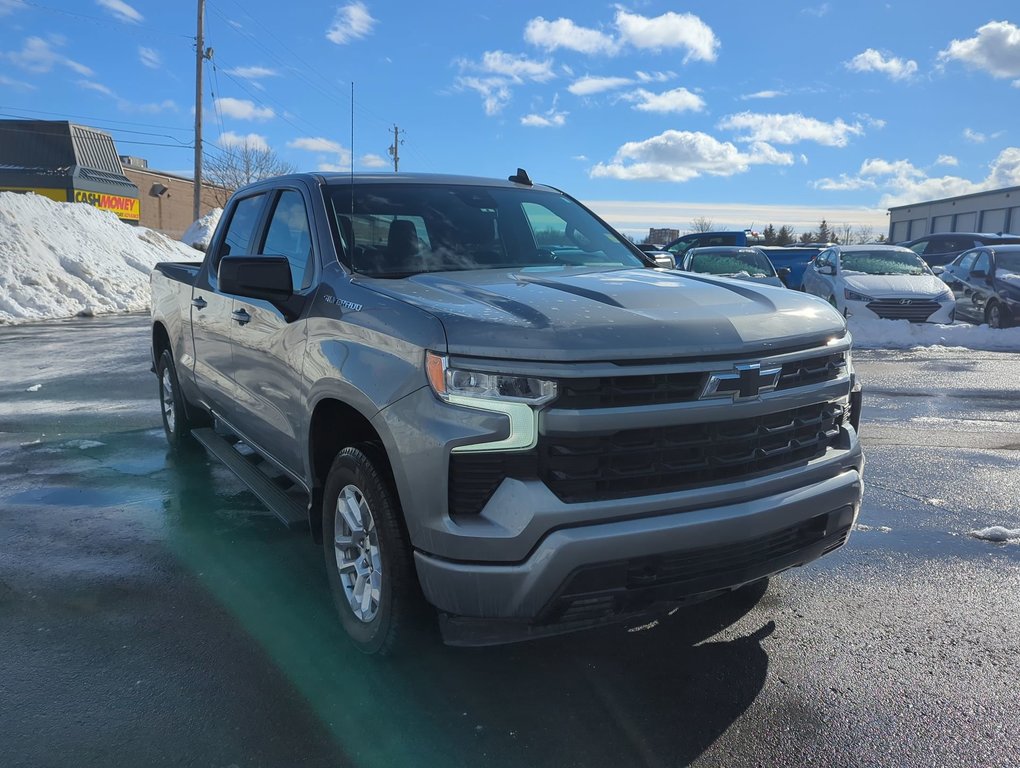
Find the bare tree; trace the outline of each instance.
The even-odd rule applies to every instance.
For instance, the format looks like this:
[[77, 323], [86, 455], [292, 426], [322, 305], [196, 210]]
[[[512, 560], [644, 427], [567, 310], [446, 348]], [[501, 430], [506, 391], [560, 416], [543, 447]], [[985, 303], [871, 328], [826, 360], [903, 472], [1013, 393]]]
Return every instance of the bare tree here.
[[873, 242], [875, 239], [874, 229], [870, 226], [861, 224], [855, 230], [854, 236], [856, 244], [865, 244]]
[[836, 241], [841, 244], [851, 244], [853, 241], [853, 226], [847, 222], [844, 223], [833, 229], [832, 232]]
[[281, 159], [272, 149], [255, 144], [246, 139], [244, 142], [224, 148], [218, 156], [210, 156], [205, 159], [204, 175], [214, 187], [212, 193], [217, 205], [222, 208], [231, 194], [237, 189], [245, 185], [266, 178], [295, 172], [296, 168]]
[[690, 224], [690, 228], [692, 232], [710, 232], [714, 230], [715, 226], [713, 221], [703, 216], [699, 216], [692, 220]]

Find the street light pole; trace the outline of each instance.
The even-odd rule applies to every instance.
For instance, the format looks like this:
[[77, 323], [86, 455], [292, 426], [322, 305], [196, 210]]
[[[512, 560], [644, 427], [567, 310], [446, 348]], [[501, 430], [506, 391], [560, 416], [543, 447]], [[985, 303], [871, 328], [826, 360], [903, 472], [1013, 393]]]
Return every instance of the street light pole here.
[[193, 216], [194, 221], [200, 218], [201, 208], [202, 174], [202, 102], [203, 98], [202, 77], [203, 60], [205, 56], [204, 45], [204, 22], [205, 0], [198, 0], [197, 11], [196, 56], [196, 81], [195, 114]]

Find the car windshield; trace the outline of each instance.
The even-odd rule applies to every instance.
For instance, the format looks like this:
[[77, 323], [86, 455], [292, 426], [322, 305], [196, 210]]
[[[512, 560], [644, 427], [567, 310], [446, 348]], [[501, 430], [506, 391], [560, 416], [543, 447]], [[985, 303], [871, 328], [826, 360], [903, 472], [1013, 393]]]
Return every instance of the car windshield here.
[[906, 251], [878, 250], [846, 252], [841, 254], [841, 265], [844, 273], [850, 273], [880, 275], [914, 275], [931, 274], [929, 269], [921, 259], [914, 254]]
[[349, 184], [328, 187], [340, 243], [338, 248], [354, 271], [374, 277], [398, 278], [418, 273], [481, 269], [560, 270], [570, 268], [631, 268], [647, 266], [620, 237], [583, 208], [564, 195], [548, 191], [495, 186], [401, 183], [355, 185], [353, 198]]
[[751, 277], [761, 278], [774, 277], [775, 273], [769, 260], [756, 249], [698, 249], [693, 252], [690, 263], [690, 271], [723, 276], [728, 275], [746, 274]]

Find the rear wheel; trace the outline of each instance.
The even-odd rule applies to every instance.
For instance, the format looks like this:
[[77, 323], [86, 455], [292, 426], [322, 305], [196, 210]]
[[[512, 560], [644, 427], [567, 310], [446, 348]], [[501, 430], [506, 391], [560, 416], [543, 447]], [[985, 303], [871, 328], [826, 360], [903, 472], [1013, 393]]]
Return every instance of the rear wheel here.
[[381, 453], [370, 444], [342, 449], [333, 462], [325, 485], [322, 520], [324, 552], [329, 583], [342, 625], [357, 647], [366, 654], [388, 655], [407, 644], [423, 608], [423, 601], [417, 588], [409, 543], [401, 521], [399, 505], [386, 477]]
[[167, 441], [173, 449], [180, 450], [190, 442], [190, 432], [194, 424], [188, 415], [170, 350], [166, 349], [161, 354], [157, 363], [157, 373], [162, 422]]
[[1006, 328], [1012, 326], [1012, 318], [1008, 312], [1000, 302], [996, 301], [989, 304], [985, 314], [987, 324], [993, 328]]

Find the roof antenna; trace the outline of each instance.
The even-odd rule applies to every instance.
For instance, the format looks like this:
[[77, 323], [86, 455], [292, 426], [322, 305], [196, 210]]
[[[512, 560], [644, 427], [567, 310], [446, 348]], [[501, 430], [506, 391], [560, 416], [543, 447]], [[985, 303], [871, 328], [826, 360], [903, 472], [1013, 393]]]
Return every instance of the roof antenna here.
[[508, 177], [508, 180], [512, 182], [522, 184], [528, 186], [533, 186], [533, 183], [528, 174], [523, 168], [518, 167], [515, 175]]

